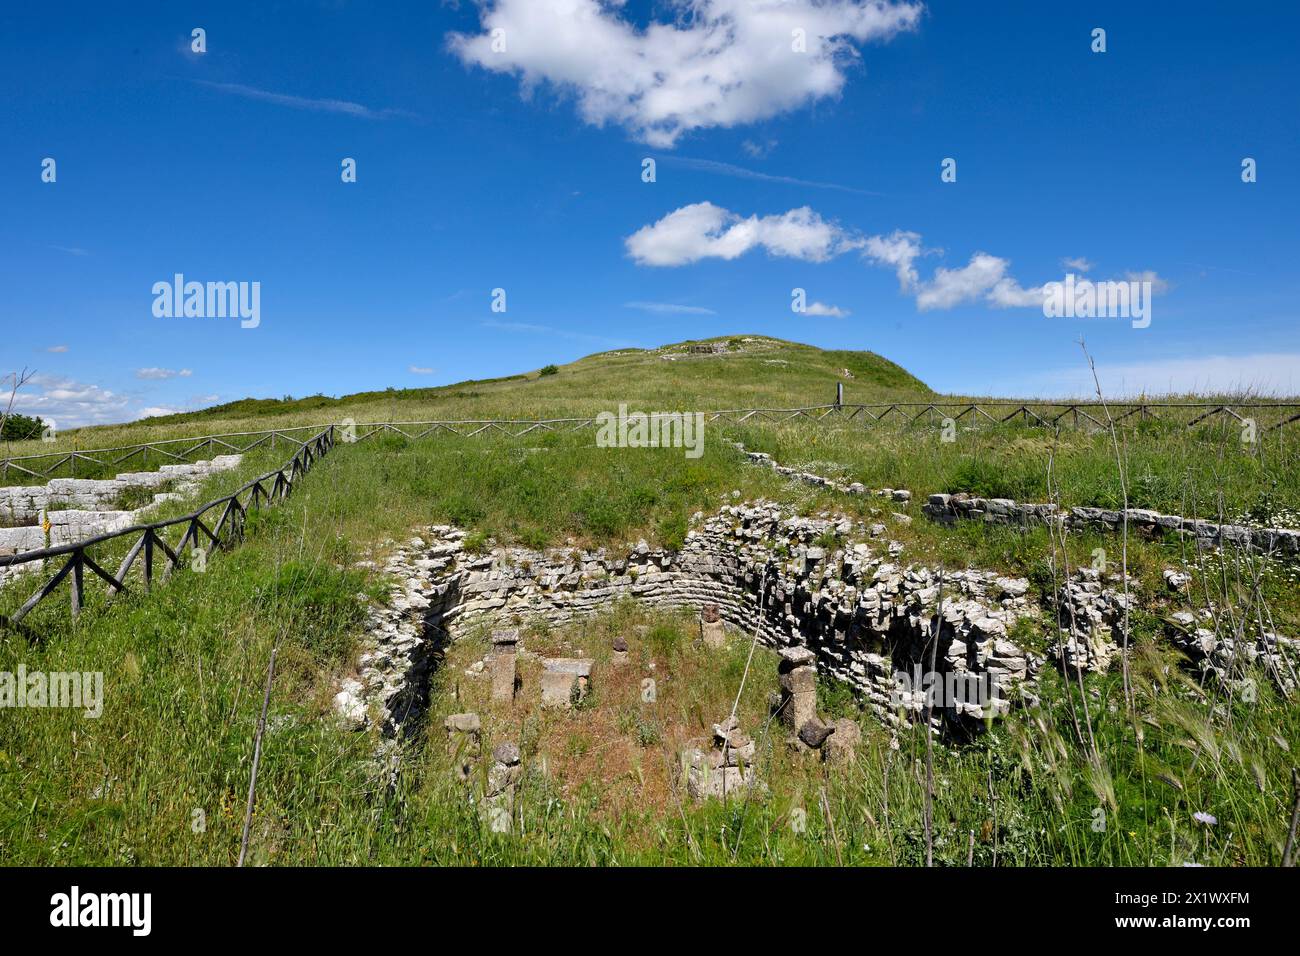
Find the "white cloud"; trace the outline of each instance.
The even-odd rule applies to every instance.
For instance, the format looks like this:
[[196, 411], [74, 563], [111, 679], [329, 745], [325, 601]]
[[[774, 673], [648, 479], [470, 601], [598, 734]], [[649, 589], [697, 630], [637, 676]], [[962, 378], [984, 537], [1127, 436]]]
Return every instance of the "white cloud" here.
[[181, 413], [184, 409], [167, 406], [149, 406], [140, 409], [135, 417], [138, 419], [166, 416]]
[[976, 252], [966, 266], [954, 269], [938, 268], [930, 281], [920, 286], [917, 291], [917, 308], [923, 311], [934, 309], [948, 309], [968, 301], [982, 297], [1003, 279], [1008, 264], [1007, 260], [981, 252]]
[[913, 263], [922, 253], [921, 238], [918, 233], [896, 230], [888, 236], [870, 236], [864, 242], [863, 255], [870, 261], [894, 268], [898, 277], [901, 290], [908, 291], [918, 284], [918, 275]]
[[1171, 288], [1171, 284], [1152, 270], [1145, 270], [1141, 271], [1129, 271], [1124, 274], [1128, 281], [1149, 282], [1153, 285], [1151, 289], [1153, 294], [1165, 293]]
[[626, 250], [639, 265], [680, 266], [708, 258], [734, 259], [755, 248], [763, 248], [772, 255], [820, 263], [860, 243], [835, 224], [824, 220], [807, 206], [778, 215], [741, 217], [708, 201], [680, 207], [653, 224], [642, 228], [625, 240]]
[[190, 377], [193, 373], [189, 368], [176, 370], [154, 367], [136, 368], [135, 377], [142, 380], [165, 380], [177, 377]]
[[819, 301], [815, 301], [807, 305], [803, 314], [815, 316], [824, 316], [840, 318], [845, 317], [851, 314], [849, 310], [841, 309], [839, 306], [827, 305]]
[[1065, 257], [1061, 259], [1061, 266], [1068, 270], [1080, 273], [1085, 273], [1091, 270], [1094, 264], [1083, 257]]
[[742, 150], [748, 155], [753, 158], [760, 159], [765, 158], [778, 144], [777, 140], [771, 139], [760, 142], [748, 139], [741, 143]]
[[[945, 310], [979, 300], [994, 308], [1043, 308], [1045, 286], [1023, 286], [1010, 272], [1010, 260], [981, 251], [974, 253], [966, 265], [955, 268], [938, 267], [929, 281], [922, 281], [915, 263], [920, 257], [943, 250], [925, 248], [919, 233], [898, 229], [886, 235], [864, 236], [825, 219], [807, 205], [781, 214], [744, 217], [706, 201], [679, 208], [625, 238], [625, 246], [630, 256], [640, 265], [668, 267], [682, 266], [710, 258], [733, 260], [758, 247], [772, 255], [820, 263], [852, 250], [859, 250], [865, 263], [891, 268], [898, 278], [901, 292], [914, 296], [918, 311]], [[1169, 283], [1151, 270], [1126, 273], [1128, 281], [1151, 281], [1153, 295], [1168, 291]]]
[[70, 347], [64, 344], [47, 347], [45, 351], [51, 353], [67, 353]]
[[669, 314], [716, 315], [715, 311], [709, 308], [668, 303], [644, 301], [633, 301], [624, 303], [624, 307], [652, 313]]
[[428, 367], [424, 367], [413, 365], [409, 365], [408, 370], [409, 374], [424, 375], [434, 374], [435, 369]]
[[120, 422], [129, 417], [130, 398], [95, 385], [78, 382], [71, 379], [36, 374], [15, 396], [14, 409], [26, 415], [36, 415], [60, 428], [76, 427], [81, 425]]
[[[727, 127], [759, 121], [842, 92], [848, 70], [859, 59], [857, 44], [890, 38], [917, 25], [923, 5], [889, 0], [788, 0], [778, 3], [743, 0], [670, 0], [674, 23], [654, 21], [641, 30], [622, 14], [623, 0], [479, 0], [481, 34], [449, 34], [449, 47], [465, 64], [520, 77], [525, 96], [542, 83], [573, 94], [583, 120], [594, 125], [619, 124], [650, 145], [670, 149], [683, 134], [699, 128]], [[804, 30], [806, 51], [794, 50], [794, 30]], [[495, 51], [493, 33], [504, 47]]]
[[416, 115], [404, 110], [388, 108], [374, 109], [355, 102], [324, 98], [312, 98], [274, 92], [236, 83], [223, 83], [204, 80], [192, 81], [212, 89], [246, 98], [309, 111], [339, 113], [366, 119], [385, 119], [397, 117], [411, 118]]

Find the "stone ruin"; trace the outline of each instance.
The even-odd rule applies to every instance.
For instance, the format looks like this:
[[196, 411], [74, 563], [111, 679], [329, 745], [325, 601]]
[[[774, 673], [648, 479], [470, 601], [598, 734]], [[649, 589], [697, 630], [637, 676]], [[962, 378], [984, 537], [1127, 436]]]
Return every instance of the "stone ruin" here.
[[[651, 607], [698, 610], [702, 643], [720, 644], [729, 625], [776, 650], [800, 650], [815, 673], [846, 685], [886, 725], [930, 719], [933, 729], [977, 733], [986, 718], [1000, 715], [1019, 702], [1035, 704], [1038, 673], [1052, 657], [1067, 670], [1101, 671], [1111, 665], [1122, 642], [1123, 594], [1089, 568], [1076, 569], [1047, 610], [1030, 598], [1028, 580], [971, 568], [946, 572], [901, 560], [902, 544], [876, 540], [876, 529], [842, 515], [797, 516], [768, 501], [726, 505], [713, 515], [696, 514], [680, 551], [651, 548], [644, 541], [624, 550], [497, 548], [484, 555], [464, 551], [464, 530], [436, 525], [391, 552], [384, 569], [400, 579], [388, 604], [372, 608], [360, 673], [345, 683], [335, 705], [356, 727], [375, 722], [391, 737], [421, 711], [430, 659], [444, 641], [486, 623], [535, 621], [557, 626], [598, 613], [626, 597]], [[1173, 622], [1167, 628], [1175, 644], [1210, 662], [1261, 656], [1282, 682], [1300, 644], [1272, 633], [1253, 641], [1206, 641], [1201, 629]], [[590, 664], [556, 661], [543, 672], [548, 706], [566, 706], [585, 693]], [[1010, 636], [1024, 618], [1037, 633], [1045, 610], [1057, 615], [1059, 632], [1041, 655], [1023, 647]], [[940, 687], [978, 686], [986, 691], [980, 700], [940, 698], [899, 675], [933, 678]], [[795, 738], [809, 715], [803, 698], [806, 678], [796, 674], [785, 679]], [[845, 738], [839, 727], [821, 743], [834, 751]], [[1176, 594], [1183, 575], [1166, 575], [1167, 588]]]
[[543, 707], [566, 709], [582, 702], [588, 695], [593, 661], [588, 659], [546, 658], [543, 662], [543, 669], [540, 681], [541, 703]]
[[935, 521], [948, 524], [961, 520], [978, 520], [1005, 525], [1022, 526], [1057, 522], [1066, 527], [1114, 533], [1122, 529], [1126, 520], [1130, 531], [1150, 536], [1170, 532], [1194, 539], [1205, 549], [1229, 545], [1251, 548], [1260, 554], [1300, 555], [1300, 529], [1265, 528], [1182, 517], [1139, 508], [1111, 509], [1079, 506], [1065, 511], [1050, 503], [1019, 503], [1010, 499], [994, 498], [988, 499], [965, 494], [931, 494], [923, 508], [924, 513]]
[[519, 681], [517, 674], [517, 649], [519, 634], [517, 628], [508, 630], [497, 630], [492, 633], [493, 652], [490, 665], [491, 681], [491, 697], [494, 702], [513, 702]]
[[[1027, 599], [1028, 581], [977, 570], [952, 571], [943, 577], [943, 613], [938, 613], [939, 575], [925, 566], [896, 564], [896, 549], [880, 554], [863, 525], [844, 516], [793, 517], [773, 503], [730, 504], [711, 517], [697, 514], [680, 552], [652, 548], [642, 541], [623, 554], [570, 548], [543, 552], [512, 548], [475, 556], [463, 550], [464, 531], [437, 525], [392, 552], [384, 569], [400, 578], [387, 605], [371, 609], [369, 630], [358, 676], [345, 685], [336, 704], [341, 712], [358, 714], [350, 699], [359, 696], [378, 705], [375, 714], [354, 726], [375, 722], [392, 735], [417, 714], [432, 652], [467, 629], [491, 622], [532, 620], [558, 626], [599, 612], [623, 597], [654, 607], [701, 610], [701, 637], [721, 641], [727, 624], [775, 649], [802, 648], [813, 655], [818, 672], [849, 685], [862, 702], [888, 724], [900, 721], [896, 673], [929, 661], [924, 648], [937, 625], [939, 638], [936, 670], [984, 676], [1008, 706], [1034, 681], [1043, 659], [1021, 648], [1007, 636], [1019, 618], [1039, 613]], [[591, 664], [558, 659], [543, 671], [548, 706], [563, 706], [584, 692]], [[956, 706], [933, 712], [936, 727], [973, 716]], [[903, 719], [916, 719], [922, 707], [902, 707]]]
[[720, 618], [717, 603], [707, 602], [701, 608], [700, 629], [701, 642], [708, 648], [719, 648], [725, 646], [726, 640], [725, 627]]
[[[498, 743], [492, 750], [492, 761], [487, 771], [486, 782], [481, 804], [485, 821], [493, 832], [506, 833], [511, 831], [516, 790], [523, 777], [521, 754], [517, 745], [509, 741]], [[450, 715], [444, 722], [448, 748], [455, 761], [453, 772], [459, 782], [468, 784], [472, 779], [482, 754], [482, 737], [481, 720], [478, 714], [471, 712]]]
[[[108, 533], [146, 522], [148, 510], [165, 501], [183, 499], [210, 475], [236, 468], [243, 458], [236, 453], [190, 463], [162, 465], [157, 471], [122, 473], [111, 479], [55, 478], [44, 485], [0, 487], [0, 526], [0, 555], [8, 555], [62, 545]], [[123, 494], [136, 489], [157, 490], [149, 504], [133, 510], [123, 510], [116, 507]], [[39, 569], [41, 561], [0, 569], [0, 585], [9, 577]], [[167, 485], [172, 486], [170, 491], [157, 491]]]
[[740, 729], [739, 720], [732, 714], [722, 722], [713, 726], [712, 747], [707, 751], [697, 748], [686, 751], [683, 758], [687, 792], [693, 799], [700, 800], [711, 798], [728, 799], [746, 794], [757, 785], [754, 762], [756, 747], [754, 740]]

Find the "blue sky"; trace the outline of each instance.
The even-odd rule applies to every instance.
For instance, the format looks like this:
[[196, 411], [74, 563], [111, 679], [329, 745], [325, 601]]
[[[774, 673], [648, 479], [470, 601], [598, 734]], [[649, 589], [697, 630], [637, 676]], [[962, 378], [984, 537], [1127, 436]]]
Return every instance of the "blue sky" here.
[[[3, 367], [39, 370], [18, 406], [68, 427], [241, 398], [428, 385], [507, 374], [609, 348], [747, 331], [881, 353], [945, 392], [1062, 395], [1088, 387], [1078, 336], [1084, 335], [1110, 390], [1248, 386], [1300, 393], [1297, 65], [1293, 47], [1300, 15], [1283, 3], [1234, 13], [1212, 3], [1024, 3], [698, 0], [690, 17], [682, 4], [580, 0], [464, 0], [458, 3], [75, 3], [47, 9], [9, 3], [0, 18], [0, 239], [5, 267]], [[1121, 319], [1047, 319], [1033, 294], [1070, 270], [1097, 281], [1146, 274], [1156, 288], [1149, 328]], [[152, 286], [179, 273], [192, 280], [260, 282], [260, 325], [246, 330], [233, 318], [156, 318]], [[822, 307], [798, 315], [789, 308], [794, 287]], [[341, 182], [342, 158], [357, 160], [357, 183]], [[1242, 183], [1242, 158], [1256, 159], [1258, 182]], [[941, 161], [957, 160], [957, 182], [941, 182]], [[1091, 52], [1093, 28], [1106, 29], [1106, 53]], [[206, 53], [191, 51], [191, 30], [206, 30]], [[792, 25], [804, 25], [805, 50], [792, 51]], [[56, 159], [56, 182], [41, 182], [44, 158]], [[644, 158], [656, 159], [656, 182], [641, 181]], [[506, 290], [506, 313], [492, 312], [494, 288]], [[492, 27], [504, 30], [505, 50], [490, 49]]]

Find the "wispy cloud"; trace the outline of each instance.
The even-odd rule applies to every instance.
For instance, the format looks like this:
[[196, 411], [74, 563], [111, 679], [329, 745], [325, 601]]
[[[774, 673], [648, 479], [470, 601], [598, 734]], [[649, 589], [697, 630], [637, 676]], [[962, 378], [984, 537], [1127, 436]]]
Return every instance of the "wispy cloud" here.
[[390, 108], [375, 109], [355, 102], [326, 98], [313, 98], [275, 92], [235, 83], [223, 83], [204, 80], [193, 80], [197, 84], [216, 90], [245, 98], [303, 110], [344, 114], [361, 118], [376, 120], [396, 118], [417, 118], [417, 114], [405, 110]]
[[88, 250], [80, 247], [55, 245], [50, 245], [48, 248], [71, 255], [80, 257], [89, 256]]
[[652, 313], [669, 314], [716, 315], [715, 311], [706, 307], [683, 305], [671, 303], [640, 301], [625, 302], [623, 307]]
[[429, 375], [434, 373], [435, 369], [431, 367], [424, 367], [413, 365], [408, 366], [408, 373], [418, 375]]
[[135, 369], [135, 378], [143, 380], [165, 380], [177, 377], [191, 377], [192, 371], [187, 368], [177, 370], [153, 367]]
[[760, 142], [747, 139], [740, 144], [745, 153], [753, 158], [763, 159], [779, 144], [777, 140], [771, 139]]
[[65, 344], [61, 344], [59, 345], [54, 345], [46, 348], [45, 351], [51, 353], [67, 353], [70, 347]]
[[698, 171], [751, 180], [792, 185], [802, 187], [834, 190], [862, 195], [879, 197], [885, 194], [842, 184], [810, 180], [789, 176], [766, 173], [724, 162], [704, 159], [670, 155], [661, 157], [660, 161]]

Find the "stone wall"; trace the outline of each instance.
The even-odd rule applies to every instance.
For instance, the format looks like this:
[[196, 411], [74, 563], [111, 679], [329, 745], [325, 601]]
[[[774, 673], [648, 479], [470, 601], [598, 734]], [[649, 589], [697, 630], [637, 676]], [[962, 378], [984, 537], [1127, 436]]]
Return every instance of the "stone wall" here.
[[932, 494], [923, 508], [924, 513], [938, 522], [949, 523], [959, 520], [977, 520], [1008, 525], [1044, 524], [1051, 520], [1061, 521], [1066, 527], [1113, 532], [1121, 530], [1126, 514], [1130, 530], [1152, 536], [1169, 531], [1195, 538], [1207, 547], [1217, 547], [1227, 544], [1242, 546], [1249, 544], [1255, 551], [1285, 555], [1300, 555], [1300, 529], [1264, 528], [1228, 523], [1220, 523], [1160, 513], [1152, 510], [1135, 508], [1116, 510], [1088, 507], [1061, 510], [1054, 504], [1019, 503], [1010, 499], [988, 499], [962, 494]]
[[[156, 471], [122, 473], [111, 479], [54, 478], [42, 486], [0, 487], [0, 522], [12, 526], [0, 527], [0, 555], [9, 555], [67, 544], [119, 530], [147, 521], [147, 510], [164, 501], [183, 498], [209, 475], [238, 467], [242, 455], [225, 455], [197, 462], [165, 465]], [[113, 508], [124, 492], [133, 489], [159, 489], [167, 486], [172, 490], [155, 493], [150, 504], [134, 510], [121, 510]], [[43, 562], [31, 562], [0, 569], [0, 586], [22, 574], [39, 570]]]
[[[726, 507], [710, 518], [697, 513], [681, 552], [650, 548], [642, 541], [625, 554], [606, 551], [500, 549], [481, 555], [466, 553], [461, 530], [439, 525], [395, 550], [384, 567], [401, 581], [386, 607], [374, 609], [358, 676], [346, 683], [335, 704], [358, 727], [375, 720], [391, 735], [419, 713], [433, 646], [476, 625], [543, 620], [556, 626], [595, 613], [624, 596], [657, 607], [699, 609], [710, 603], [726, 623], [774, 648], [805, 647], [815, 653], [818, 670], [851, 686], [884, 721], [897, 721], [897, 706], [921, 712], [922, 699], [898, 698], [895, 671], [930, 670], [928, 638], [938, 628], [934, 671], [983, 677], [998, 691], [988, 710], [1001, 713], [1035, 677], [1042, 660], [1012, 642], [1008, 632], [1021, 616], [1038, 613], [1026, 598], [1028, 582], [978, 570], [951, 571], [943, 580], [943, 612], [939, 616], [939, 576], [928, 567], [902, 565], [874, 550], [860, 524], [844, 516], [800, 517], [783, 515], [778, 505], [761, 502]], [[958, 721], [975, 714], [963, 704], [936, 712], [936, 723]]]

